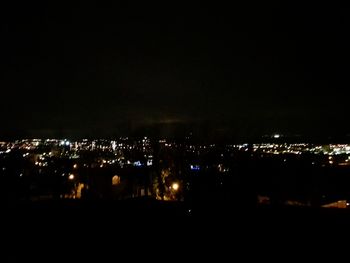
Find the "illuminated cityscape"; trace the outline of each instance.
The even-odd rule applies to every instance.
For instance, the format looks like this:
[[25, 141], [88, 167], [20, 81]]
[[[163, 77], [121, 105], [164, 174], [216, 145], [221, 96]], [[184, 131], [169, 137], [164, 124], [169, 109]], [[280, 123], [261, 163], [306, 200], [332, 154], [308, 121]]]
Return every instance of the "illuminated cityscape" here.
[[[329, 144], [287, 143], [276, 142], [247, 144], [207, 144], [191, 142], [187, 136], [184, 140], [156, 139], [145, 137], [135, 138], [121, 137], [114, 140], [100, 139], [96, 140], [84, 139], [80, 140], [56, 139], [28, 139], [0, 142], [0, 172], [2, 184], [9, 191], [2, 191], [2, 198], [11, 202], [69, 199], [116, 200], [145, 197], [157, 200], [172, 201], [228, 200], [249, 205], [279, 204], [305, 206], [345, 207], [350, 196], [341, 186], [348, 180], [343, 174], [350, 171], [350, 144]], [[336, 192], [330, 185], [336, 184]], [[289, 185], [288, 180], [295, 181]]]
[[[340, 239], [323, 237], [329, 226], [332, 233], [344, 233], [350, 223], [350, 141], [349, 102], [350, 11], [344, 4], [333, 1], [322, 2], [270, 1], [93, 1], [40, 1], [3, 1], [0, 26], [1, 77], [0, 124], [0, 205], [3, 231], [5, 261], [0, 254], [0, 262], [94, 262], [175, 260], [184, 261], [193, 259], [217, 262], [253, 257], [263, 262], [262, 254], [288, 256], [302, 250], [309, 251], [315, 245], [317, 254], [329, 250], [334, 240], [346, 241], [347, 235]], [[312, 241], [312, 236], [324, 245], [327, 249]]]

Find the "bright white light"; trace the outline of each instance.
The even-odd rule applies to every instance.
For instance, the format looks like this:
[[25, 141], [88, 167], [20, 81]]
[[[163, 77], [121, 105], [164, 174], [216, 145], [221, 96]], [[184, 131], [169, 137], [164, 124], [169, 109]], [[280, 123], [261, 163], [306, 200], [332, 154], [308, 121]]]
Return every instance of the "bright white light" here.
[[279, 134], [275, 134], [274, 133], [273, 138], [277, 139], [281, 137], [280, 136]]
[[199, 171], [200, 170], [200, 166], [198, 165], [190, 165], [191, 170]]
[[133, 165], [138, 167], [142, 166], [141, 162], [140, 161], [136, 161], [136, 163], [135, 161]]
[[70, 174], [68, 178], [70, 179], [68, 180], [73, 180], [74, 179], [74, 175], [72, 174]]
[[117, 146], [115, 141], [113, 141], [112, 144], [112, 150], [115, 151]]

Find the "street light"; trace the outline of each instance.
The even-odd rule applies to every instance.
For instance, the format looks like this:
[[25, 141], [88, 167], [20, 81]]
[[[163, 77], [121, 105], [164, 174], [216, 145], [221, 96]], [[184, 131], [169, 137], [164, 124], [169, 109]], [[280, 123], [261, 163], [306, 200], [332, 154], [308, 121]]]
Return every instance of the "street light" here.
[[172, 185], [172, 189], [175, 191], [177, 191], [179, 188], [179, 184], [177, 183], [173, 183]]

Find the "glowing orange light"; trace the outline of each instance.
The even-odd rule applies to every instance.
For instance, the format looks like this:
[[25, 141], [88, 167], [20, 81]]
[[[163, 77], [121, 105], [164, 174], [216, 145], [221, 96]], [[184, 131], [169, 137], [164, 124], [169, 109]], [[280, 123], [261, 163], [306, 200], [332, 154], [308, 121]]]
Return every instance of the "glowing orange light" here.
[[179, 189], [179, 184], [177, 183], [173, 183], [172, 185], [172, 189], [176, 191]]

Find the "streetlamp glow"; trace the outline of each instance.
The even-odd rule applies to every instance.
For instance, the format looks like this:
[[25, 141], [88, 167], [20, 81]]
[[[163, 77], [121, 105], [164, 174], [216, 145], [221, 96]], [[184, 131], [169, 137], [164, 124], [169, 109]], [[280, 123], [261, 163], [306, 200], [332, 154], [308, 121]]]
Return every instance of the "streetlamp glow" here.
[[179, 188], [179, 184], [177, 183], [173, 183], [172, 185], [172, 189], [175, 191], [177, 191]]

